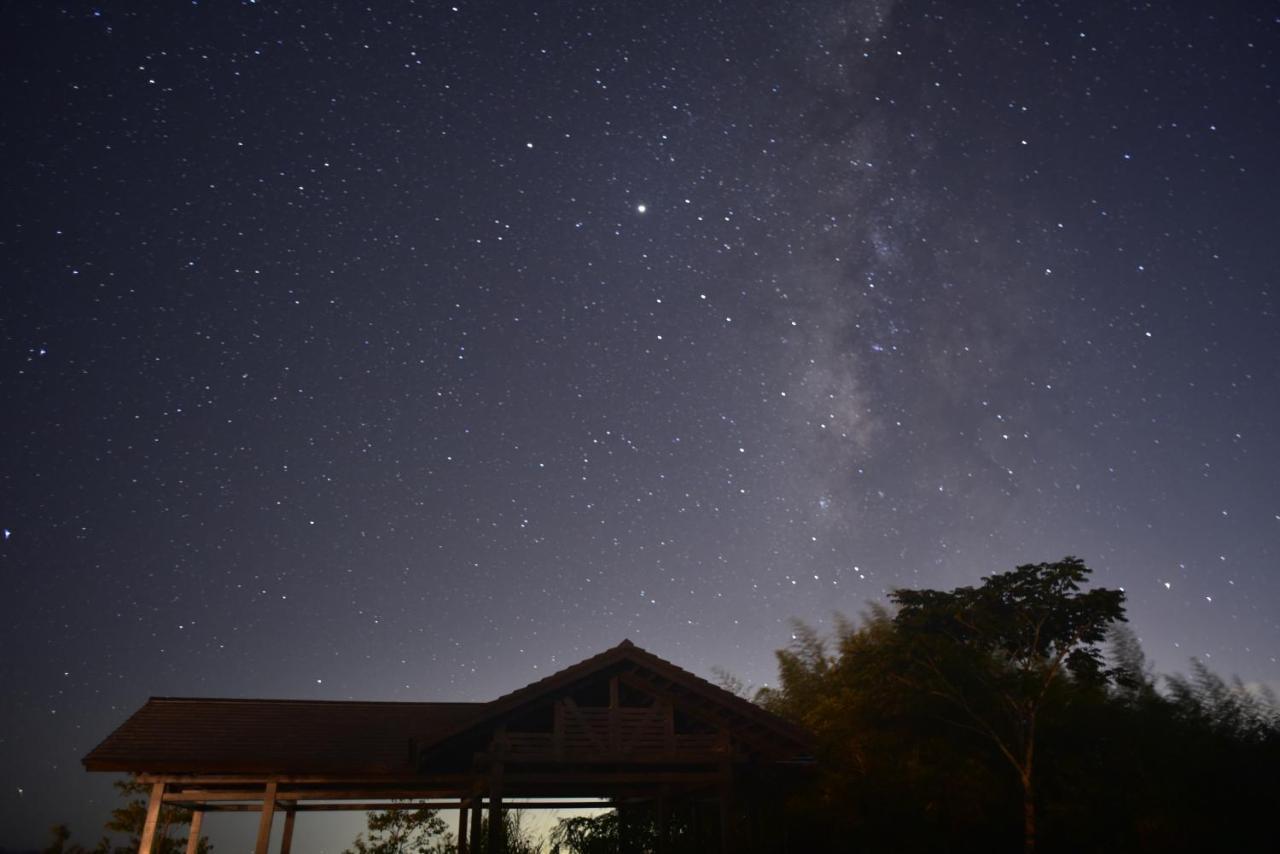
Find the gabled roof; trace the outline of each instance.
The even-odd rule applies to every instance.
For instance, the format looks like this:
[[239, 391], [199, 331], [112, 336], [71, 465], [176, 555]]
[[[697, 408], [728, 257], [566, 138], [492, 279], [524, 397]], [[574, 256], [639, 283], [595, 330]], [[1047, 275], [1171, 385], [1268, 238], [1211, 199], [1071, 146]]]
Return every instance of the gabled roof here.
[[82, 760], [88, 770], [164, 773], [403, 775], [416, 772], [416, 757], [459, 736], [492, 726], [518, 710], [549, 700], [590, 679], [623, 673], [648, 688], [748, 738], [766, 744], [780, 757], [808, 754], [809, 735], [802, 729], [721, 688], [625, 640], [612, 648], [488, 703], [379, 702], [250, 699], [152, 698]]
[[593, 677], [629, 667], [643, 676], [655, 690], [672, 695], [675, 700], [694, 701], [703, 706], [706, 717], [752, 727], [757, 731], [766, 731], [775, 739], [788, 744], [799, 753], [806, 753], [812, 738], [805, 730], [724, 689], [649, 652], [625, 639], [616, 646], [485, 704], [474, 717], [460, 721], [454, 730], [442, 733], [434, 742], [423, 743], [426, 748], [443, 743], [464, 733], [492, 723], [518, 710], [554, 696]]

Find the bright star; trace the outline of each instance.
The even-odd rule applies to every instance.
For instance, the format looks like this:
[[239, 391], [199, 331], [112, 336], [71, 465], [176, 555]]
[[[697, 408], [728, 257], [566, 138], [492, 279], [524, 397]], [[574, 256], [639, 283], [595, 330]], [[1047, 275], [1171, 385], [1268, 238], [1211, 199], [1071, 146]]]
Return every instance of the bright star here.
[[647, 207], [643, 202], [637, 205], [636, 209], [638, 213], [643, 214], [647, 212]]

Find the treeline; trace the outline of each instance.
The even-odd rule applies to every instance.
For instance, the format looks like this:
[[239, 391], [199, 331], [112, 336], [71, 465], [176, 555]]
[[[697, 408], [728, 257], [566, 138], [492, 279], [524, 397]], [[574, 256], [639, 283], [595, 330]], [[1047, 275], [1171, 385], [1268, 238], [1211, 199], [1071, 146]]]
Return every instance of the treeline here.
[[892, 593], [893, 609], [873, 608], [860, 621], [840, 621], [829, 638], [799, 624], [791, 647], [778, 653], [780, 686], [758, 693], [757, 702], [814, 732], [821, 771], [810, 789], [794, 793], [788, 803], [788, 825], [807, 837], [797, 850], [854, 850], [872, 852], [1148, 852], [1270, 850], [1275, 834], [1269, 817], [1280, 799], [1280, 713], [1272, 693], [1223, 679], [1195, 661], [1189, 676], [1157, 677], [1147, 665], [1138, 640], [1124, 625], [1123, 592], [1084, 588], [1090, 570], [1073, 557], [1056, 563], [1028, 565], [955, 591], [901, 590]]

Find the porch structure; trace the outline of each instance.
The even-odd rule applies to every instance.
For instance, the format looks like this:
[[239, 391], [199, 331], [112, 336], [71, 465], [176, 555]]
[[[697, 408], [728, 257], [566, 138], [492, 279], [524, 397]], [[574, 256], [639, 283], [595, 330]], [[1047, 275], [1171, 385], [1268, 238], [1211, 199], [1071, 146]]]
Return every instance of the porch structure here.
[[[620, 645], [488, 703], [418, 703], [152, 698], [83, 760], [88, 771], [131, 772], [152, 787], [139, 854], [151, 854], [161, 805], [179, 806], [193, 811], [187, 854], [195, 854], [205, 812], [258, 812], [257, 854], [267, 854], [273, 823], [282, 816], [281, 854], [289, 854], [297, 815], [318, 811], [429, 807], [456, 811], [459, 854], [495, 854], [502, 849], [503, 809], [608, 808], [644, 813], [655, 828], [657, 851], [674, 850], [673, 823], [678, 821], [684, 846], [704, 839], [701, 850], [732, 852], [785, 849], [786, 828], [764, 822], [790, 786], [813, 768], [809, 736], [796, 726], [624, 640]], [[486, 811], [489, 815], [486, 852], [472, 850]]]

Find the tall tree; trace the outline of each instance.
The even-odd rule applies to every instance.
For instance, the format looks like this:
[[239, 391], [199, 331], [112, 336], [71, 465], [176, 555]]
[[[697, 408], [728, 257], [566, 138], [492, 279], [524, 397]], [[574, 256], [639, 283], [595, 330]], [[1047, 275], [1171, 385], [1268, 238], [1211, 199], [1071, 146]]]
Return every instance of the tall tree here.
[[778, 651], [779, 684], [756, 693], [756, 700], [773, 712], [799, 723], [815, 735], [820, 772], [812, 786], [787, 806], [796, 820], [789, 823], [798, 844], [819, 850], [833, 839], [856, 839], [858, 849], [873, 852], [990, 852], [1003, 846], [994, 844], [990, 829], [1000, 824], [1009, 795], [986, 742], [967, 730], [938, 726], [949, 707], [901, 678], [910, 665], [902, 635], [886, 607], [875, 605], [857, 623], [838, 616], [833, 637], [824, 638], [806, 624], [794, 624], [792, 647]]
[[898, 607], [894, 622], [906, 644], [907, 656], [902, 678], [951, 707], [950, 722], [990, 740], [1016, 774], [1023, 801], [1023, 849], [1030, 854], [1037, 845], [1036, 772], [1038, 729], [1045, 711], [1063, 698], [1064, 682], [1099, 685], [1107, 680], [1100, 646], [1112, 624], [1124, 620], [1124, 591], [1101, 588], [1081, 590], [1092, 570], [1077, 558], [1067, 557], [1057, 562], [1022, 565], [1010, 572], [984, 577], [982, 585], [946, 591], [898, 589], [890, 597]]

